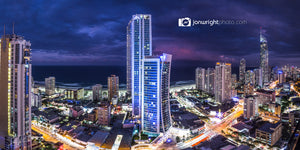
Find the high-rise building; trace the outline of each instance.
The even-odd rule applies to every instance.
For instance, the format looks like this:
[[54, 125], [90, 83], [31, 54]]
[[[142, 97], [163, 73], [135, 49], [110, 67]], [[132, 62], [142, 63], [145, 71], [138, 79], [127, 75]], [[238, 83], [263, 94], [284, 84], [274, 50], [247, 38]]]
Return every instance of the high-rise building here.
[[244, 117], [249, 119], [250, 118], [254, 117], [258, 112], [258, 109], [256, 99], [254, 96], [246, 96], [244, 100]]
[[254, 85], [255, 83], [255, 73], [251, 70], [247, 70], [245, 78], [245, 84], [250, 84]]
[[115, 75], [110, 75], [112, 76], [108, 77], [108, 100], [111, 101], [112, 99], [112, 98], [116, 97], [114, 98], [118, 98], [119, 94], [119, 77]]
[[262, 87], [262, 70], [260, 69], [254, 69], [255, 79], [255, 85], [258, 86]]
[[284, 72], [282, 70], [278, 70], [278, 74], [277, 72], [278, 76], [279, 85], [280, 84], [282, 83], [285, 82]]
[[239, 82], [243, 85], [245, 83], [245, 79], [246, 67], [246, 61], [243, 57], [240, 61], [239, 72]]
[[264, 85], [268, 84], [269, 80], [270, 73], [269, 72], [269, 67], [268, 50], [267, 41], [266, 37], [265, 37], [263, 32], [261, 28], [260, 33], [260, 69], [262, 69], [262, 81], [263, 85]]
[[102, 85], [101, 84], [97, 84], [92, 87], [93, 93], [93, 101], [100, 101], [102, 98]]
[[221, 103], [225, 102], [226, 100], [231, 99], [231, 64], [229, 63], [217, 62], [215, 68], [215, 90], [214, 88], [215, 94], [215, 101]]
[[169, 97], [170, 79], [171, 63], [172, 55], [166, 54], [161, 55], [163, 56], [157, 57], [148, 57], [143, 60], [143, 71], [142, 77], [143, 75], [142, 86], [143, 84], [142, 91], [142, 106], [141, 127], [144, 132], [149, 133], [157, 134], [161, 132], [166, 132], [171, 126], [171, 121], [170, 104]]
[[215, 72], [214, 68], [207, 68], [206, 73], [206, 82], [205, 86], [206, 92], [210, 93], [214, 93], [214, 84]]
[[11, 35], [6, 35], [4, 34], [1, 39], [0, 46], [0, 99], [1, 97], [0, 106], [0, 149], [31, 149], [31, 85], [31, 77], [31, 43], [25, 40], [24, 37], [13, 34]]
[[205, 91], [206, 88], [205, 87], [206, 81], [205, 83], [206, 79], [205, 68], [197, 67], [195, 73], [196, 71], [195, 75], [196, 89], [200, 90]]
[[231, 79], [232, 87], [233, 91], [237, 86], [237, 75], [236, 74], [232, 74]]
[[49, 78], [45, 78], [45, 90], [47, 95], [49, 95], [49, 96], [54, 94], [55, 92], [55, 77], [47, 77]]
[[138, 116], [139, 118], [141, 114], [142, 80], [142, 59], [146, 56], [151, 56], [152, 54], [152, 34], [151, 19], [151, 15], [143, 14], [135, 14], [137, 15], [133, 15], [127, 27], [127, 87], [128, 93], [131, 93], [133, 109], [133, 116]]
[[99, 108], [98, 106], [97, 114], [98, 112], [98, 118], [97, 116], [98, 120], [97, 123], [101, 125], [105, 125], [108, 126], [110, 125], [111, 113], [111, 105], [108, 103], [101, 103]]

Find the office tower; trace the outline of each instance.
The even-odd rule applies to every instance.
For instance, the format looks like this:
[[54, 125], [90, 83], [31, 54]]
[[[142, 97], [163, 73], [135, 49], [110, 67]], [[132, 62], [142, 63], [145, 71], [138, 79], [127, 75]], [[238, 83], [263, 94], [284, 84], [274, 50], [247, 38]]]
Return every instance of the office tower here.
[[102, 85], [101, 84], [97, 84], [92, 87], [93, 93], [93, 101], [100, 101], [102, 98]]
[[205, 89], [206, 87], [206, 92], [210, 93], [214, 93], [214, 86], [215, 70], [212, 68], [207, 68], [206, 73], [206, 82]]
[[118, 98], [119, 94], [119, 77], [114, 75], [110, 75], [112, 76], [108, 77], [108, 100], [111, 101], [113, 97], [114, 98]]
[[229, 63], [223, 63], [217, 62], [215, 68], [215, 90], [214, 88], [215, 94], [215, 101], [220, 103], [224, 103], [226, 100], [231, 99], [231, 64]]
[[45, 88], [46, 94], [50, 96], [51, 95], [55, 94], [55, 77], [47, 77], [49, 78], [45, 78]]
[[285, 82], [284, 72], [282, 70], [278, 70], [278, 74], [277, 72], [279, 84], [283, 83], [284, 82]]
[[5, 35], [5, 32], [1, 39], [0, 52], [0, 95], [1, 100], [0, 104], [0, 149], [31, 149], [31, 83], [31, 77], [31, 43], [25, 40], [24, 37], [13, 34], [11, 35]]
[[142, 86], [142, 59], [146, 56], [151, 56], [152, 54], [152, 34], [151, 19], [151, 15], [141, 14], [135, 14], [137, 15], [133, 15], [127, 27], [127, 89], [129, 93], [131, 92], [132, 101], [133, 109], [133, 116], [137, 116], [140, 117], [141, 108]]
[[205, 83], [206, 79], [205, 81], [206, 77], [205, 79], [206, 74], [205, 73], [205, 69], [200, 67], [197, 67], [195, 73], [196, 71], [195, 75], [196, 89], [200, 90], [205, 91]]
[[239, 82], [243, 85], [245, 83], [245, 79], [246, 67], [246, 61], [243, 57], [240, 61], [239, 72]]
[[258, 112], [258, 108], [256, 100], [257, 99], [253, 96], [246, 96], [244, 100], [244, 117], [249, 119], [255, 116]]
[[266, 38], [263, 34], [262, 28], [260, 31], [260, 69], [262, 69], [262, 82], [265, 87], [266, 83], [267, 85], [269, 81], [269, 76], [270, 76], [269, 72], [269, 68], [268, 51], [267, 42]]
[[172, 55], [166, 54], [161, 55], [163, 56], [157, 57], [148, 57], [143, 60], [143, 72], [142, 77], [143, 75], [142, 86], [142, 111], [141, 122], [142, 122], [141, 126], [143, 131], [147, 133], [152, 133], [157, 134], [161, 132], [166, 132], [171, 126], [170, 102], [169, 99], [170, 77]]
[[108, 103], [101, 103], [99, 108], [98, 106], [98, 119], [97, 123], [100, 125], [104, 125], [108, 126], [110, 125], [111, 113], [111, 105]]
[[255, 79], [255, 85], [261, 87], [262, 87], [262, 70], [260, 69], [254, 69]]

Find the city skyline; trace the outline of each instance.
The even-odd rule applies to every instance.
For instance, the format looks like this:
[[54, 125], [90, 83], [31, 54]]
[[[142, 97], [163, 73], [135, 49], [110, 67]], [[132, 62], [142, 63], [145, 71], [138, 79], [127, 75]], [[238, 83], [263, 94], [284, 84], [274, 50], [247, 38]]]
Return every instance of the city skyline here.
[[[123, 7], [121, 2], [98, 2], [94, 1], [82, 4], [82, 1], [71, 3], [65, 2], [49, 3], [47, 2], [35, 3], [36, 6], [30, 6], [30, 2], [26, 3], [18, 2], [2, 2], [2, 9], [9, 9], [14, 11], [4, 16], [0, 23], [7, 26], [7, 34], [12, 31], [12, 23], [15, 22], [15, 31], [30, 39], [35, 46], [32, 48], [33, 60], [33, 65], [121, 65], [125, 66], [126, 58], [123, 54], [126, 53], [126, 25], [131, 15], [142, 13], [150, 14], [155, 18], [153, 26], [153, 54], [159, 54], [165, 52], [173, 55], [174, 66], [181, 66], [205, 64], [207, 66], [214, 66], [214, 63], [219, 60], [220, 56], [224, 56], [232, 58], [234, 66], [238, 64], [241, 58], [245, 58], [250, 66], [259, 66], [258, 53], [260, 49], [258, 34], [261, 26], [266, 30], [268, 42], [270, 60], [269, 64], [272, 66], [277, 65], [281, 66], [285, 64], [298, 65], [297, 58], [299, 54], [297, 47], [299, 47], [298, 43], [299, 31], [296, 26], [298, 19], [296, 19], [298, 13], [295, 3], [287, 2], [282, 3], [264, 2], [245, 3], [241, 2], [222, 2], [216, 6], [213, 2], [201, 1], [203, 2], [184, 2], [179, 5], [175, 4], [165, 4], [166, 7], [155, 7], [155, 2], [151, 4], [147, 2], [139, 3], [129, 3]], [[188, 28], [180, 28], [177, 23], [178, 19], [183, 17], [189, 17], [193, 19], [242, 19], [247, 21], [247, 24], [240, 25], [200, 26]], [[26, 13], [20, 15], [20, 10], [26, 7]], [[219, 11], [211, 12], [209, 8], [214, 8]], [[112, 10], [122, 10], [121, 13], [112, 12]], [[61, 15], [60, 12], [65, 9], [67, 13]], [[24, 20], [33, 22], [23, 24]], [[71, 10], [67, 6], [75, 8]], [[231, 5], [220, 5], [227, 3]], [[42, 11], [44, 9], [48, 10], [46, 12]], [[129, 8], [138, 8], [134, 10]]]

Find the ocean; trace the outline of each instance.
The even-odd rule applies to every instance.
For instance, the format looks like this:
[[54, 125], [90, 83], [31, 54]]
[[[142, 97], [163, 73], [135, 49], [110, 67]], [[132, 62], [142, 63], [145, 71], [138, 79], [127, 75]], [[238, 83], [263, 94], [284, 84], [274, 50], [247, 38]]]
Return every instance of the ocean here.
[[[97, 84], [107, 85], [107, 77], [113, 74], [119, 76], [119, 81], [121, 86], [125, 86], [126, 82], [126, 66], [40, 66], [32, 65], [32, 71], [33, 79], [39, 83], [43, 83], [45, 78], [50, 76], [54, 76], [56, 78], [56, 82], [59, 84], [74, 86], [80, 85], [85, 86], [91, 86]], [[171, 72], [171, 84], [174, 84], [179, 81], [187, 81], [194, 80], [195, 76], [195, 71], [196, 67], [172, 67]], [[238, 68], [232, 68], [232, 72], [237, 74]]]

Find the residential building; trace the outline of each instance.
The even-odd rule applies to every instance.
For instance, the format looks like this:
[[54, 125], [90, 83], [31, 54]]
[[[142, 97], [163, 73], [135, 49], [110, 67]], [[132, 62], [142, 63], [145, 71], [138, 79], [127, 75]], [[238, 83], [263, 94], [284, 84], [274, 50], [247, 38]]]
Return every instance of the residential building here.
[[127, 28], [127, 88], [129, 95], [130, 93], [132, 98], [133, 112], [133, 116], [140, 117], [141, 113], [142, 86], [142, 59], [146, 56], [152, 56], [152, 34], [151, 15], [145, 14], [137, 14], [132, 16], [132, 18], [129, 22]]
[[115, 75], [110, 75], [112, 76], [108, 77], [108, 100], [111, 101], [113, 97], [114, 98], [118, 98], [119, 96], [119, 77]]
[[196, 85], [196, 89], [204, 91], [206, 88], [205, 89], [206, 77], [205, 79], [206, 75], [205, 72], [205, 68], [197, 67], [195, 73], [196, 71], [195, 79]]
[[280, 121], [276, 123], [275, 124], [267, 122], [268, 123], [263, 124], [260, 128], [256, 129], [255, 135], [257, 140], [258, 140], [271, 146], [272, 146], [281, 138], [282, 134], [282, 129], [283, 127], [281, 122]]
[[1, 97], [0, 106], [0, 149], [31, 149], [32, 144], [31, 137], [31, 93], [32, 82], [31, 51], [31, 43], [22, 37], [13, 33], [12, 35], [6, 35], [5, 32], [1, 39], [0, 44], [0, 99]]
[[244, 100], [244, 117], [249, 119], [250, 118], [254, 117], [258, 112], [257, 102], [255, 97], [253, 96], [246, 96]]
[[142, 104], [141, 129], [150, 135], [153, 134], [158, 134], [162, 132], [166, 132], [171, 126], [171, 121], [170, 102], [169, 98], [170, 78], [171, 65], [172, 55], [166, 54], [161, 55], [163, 56], [157, 57], [147, 57], [143, 59], [143, 63], [142, 78], [143, 76], [142, 85], [143, 85], [142, 90]]
[[262, 71], [262, 82], [264, 86], [267, 84], [269, 84], [270, 73], [269, 68], [269, 60], [268, 51], [267, 40], [264, 34], [264, 30], [260, 29], [260, 68]]
[[54, 94], [55, 94], [55, 77], [47, 77], [49, 78], [45, 78], [45, 89], [46, 95], [50, 96]]
[[102, 85], [101, 84], [97, 84], [92, 87], [93, 93], [93, 101], [100, 101], [102, 98]]
[[246, 61], [243, 57], [240, 61], [239, 72], [239, 82], [243, 85], [245, 83], [245, 79], [246, 67]]
[[65, 92], [65, 97], [66, 99], [77, 100], [83, 100], [84, 98], [84, 88], [80, 88], [78, 89], [66, 89]]
[[218, 62], [216, 63], [215, 72], [215, 87], [214, 92], [215, 90], [215, 101], [219, 103], [224, 103], [226, 100], [231, 99], [231, 64], [229, 63]]
[[206, 77], [205, 77], [206, 79], [205, 84], [206, 82], [205, 87], [205, 91], [212, 94], [213, 92], [214, 94], [214, 82], [215, 82], [214, 80], [215, 76], [215, 72], [214, 68], [207, 68], [206, 73]]
[[98, 108], [98, 119], [97, 123], [100, 125], [110, 126], [108, 125], [110, 125], [111, 113], [111, 105], [108, 103], [101, 103], [99, 107]]

